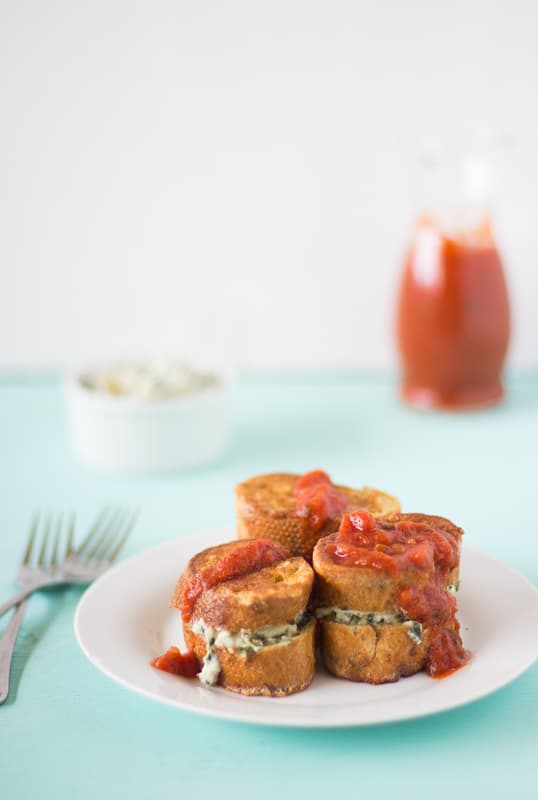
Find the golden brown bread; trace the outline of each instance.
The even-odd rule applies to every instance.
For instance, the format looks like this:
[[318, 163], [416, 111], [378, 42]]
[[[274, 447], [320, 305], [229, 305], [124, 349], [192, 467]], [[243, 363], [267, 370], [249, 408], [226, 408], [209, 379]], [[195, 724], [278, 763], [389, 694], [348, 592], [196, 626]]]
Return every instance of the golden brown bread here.
[[[210, 626], [234, 630], [246, 629], [253, 630], [270, 625], [281, 625], [293, 619], [306, 608], [313, 584], [313, 573], [311, 568], [303, 559], [295, 557], [255, 572], [217, 584], [205, 590], [195, 605], [193, 620], [201, 618]], [[180, 608], [185, 585], [197, 574], [207, 566], [212, 566], [226, 553], [237, 547], [237, 540], [202, 551], [190, 560], [177, 585], [171, 600], [171, 606]]]
[[[244, 657], [236, 653], [231, 653], [225, 648], [219, 646], [215, 649], [220, 665], [218, 684], [231, 691], [246, 695], [258, 695], [276, 697], [281, 697], [304, 690], [312, 681], [315, 669], [314, 648], [314, 636], [315, 622], [311, 618], [304, 629], [288, 643], [270, 646]], [[185, 628], [185, 638], [187, 646], [195, 652], [201, 662], [207, 651], [206, 641], [202, 635], [195, 635], [190, 628]]]
[[[323, 660], [328, 670], [335, 675], [350, 680], [377, 684], [397, 680], [401, 677], [413, 674], [424, 667], [428, 651], [423, 634], [421, 644], [409, 636], [409, 627], [406, 623], [380, 624], [342, 624], [330, 619], [320, 617], [320, 641]], [[316, 601], [320, 609], [334, 608], [376, 613], [383, 612], [396, 615], [401, 613], [396, 601], [398, 590], [409, 582], [406, 574], [393, 577], [372, 568], [357, 568], [335, 564], [325, 553], [325, 543], [334, 538], [334, 534], [316, 544], [313, 556], [313, 564], [316, 575]], [[425, 585], [432, 573], [419, 576], [420, 584]]]
[[[376, 568], [363, 566], [357, 567], [335, 562], [327, 550], [336, 539], [337, 533], [318, 541], [313, 554], [313, 565], [315, 572], [315, 593], [320, 623], [320, 641], [324, 663], [329, 671], [339, 677], [376, 684], [394, 681], [422, 670], [426, 666], [433, 629], [407, 621], [398, 603], [398, 595], [401, 589], [410, 585], [423, 590], [435, 580], [435, 565], [421, 569], [411, 568], [391, 574]], [[446, 519], [419, 514], [393, 514], [382, 519], [395, 523], [401, 520], [430, 524], [453, 535], [460, 547], [462, 530]], [[459, 567], [459, 562], [448, 574], [447, 583], [456, 583]], [[384, 622], [380, 622], [383, 614], [390, 615]], [[371, 612], [357, 615], [346, 612]]]
[[348, 680], [377, 684], [396, 681], [401, 677], [407, 677], [423, 669], [427, 660], [430, 632], [428, 628], [423, 628], [420, 643], [409, 636], [409, 628], [406, 624], [374, 625], [350, 625], [324, 621], [321, 625], [322, 651], [325, 665], [332, 674]]
[[[258, 694], [278, 697], [302, 690], [311, 682], [314, 672], [314, 620], [305, 613], [313, 582], [313, 570], [302, 558], [289, 558], [254, 572], [224, 581], [204, 589], [194, 605], [192, 617], [183, 623], [185, 643], [205, 665], [201, 675], [203, 681], [218, 684], [232, 691], [250, 695]], [[235, 541], [204, 550], [190, 560], [175, 589], [170, 605], [180, 608], [186, 587], [209, 567], [214, 567], [221, 558], [242, 545]]]
[[[318, 539], [337, 530], [340, 523], [341, 516], [330, 518], [319, 531], [312, 530], [304, 519], [297, 515], [295, 507], [295, 498], [293, 492], [298, 475], [287, 473], [275, 473], [252, 477], [236, 486], [237, 533], [238, 539], [261, 538], [268, 538], [281, 543], [289, 549], [290, 553], [311, 560], [313, 548]], [[365, 507], [375, 515], [384, 515], [398, 512], [400, 508], [399, 500], [374, 488], [366, 487], [355, 489], [343, 486], [335, 487], [349, 499], [347, 511]]]
[[[366, 611], [397, 611], [396, 596], [400, 588], [410, 582], [422, 587], [431, 580], [434, 573], [434, 567], [420, 572], [413, 570], [411, 574], [403, 572], [393, 577], [386, 573], [373, 568], [354, 569], [334, 562], [325, 552], [326, 544], [335, 538], [335, 533], [319, 542], [313, 552], [313, 564], [316, 575], [316, 593], [319, 604], [359, 609]], [[397, 513], [383, 516], [383, 521], [391, 523], [402, 521], [424, 523], [434, 526], [451, 534], [457, 541], [460, 550], [463, 530], [445, 518], [419, 513]], [[448, 574], [447, 584], [456, 584], [458, 580], [459, 558], [458, 563]]]
[[[313, 565], [315, 573], [316, 601], [319, 606], [361, 610], [362, 611], [396, 613], [400, 611], [396, 601], [398, 591], [410, 581], [409, 572], [393, 576], [374, 568], [361, 567], [357, 568], [335, 563], [326, 552], [326, 544], [334, 540], [337, 534], [332, 534], [317, 543], [313, 555]], [[425, 586], [433, 575], [433, 568], [419, 573], [413, 572], [411, 579], [416, 585]]]

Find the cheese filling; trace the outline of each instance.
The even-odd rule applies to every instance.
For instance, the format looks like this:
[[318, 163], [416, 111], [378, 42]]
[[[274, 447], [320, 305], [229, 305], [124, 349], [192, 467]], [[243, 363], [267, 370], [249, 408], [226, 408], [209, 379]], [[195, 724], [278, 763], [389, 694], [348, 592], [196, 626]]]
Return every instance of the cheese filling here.
[[216, 648], [223, 648], [232, 653], [236, 653], [245, 658], [254, 653], [258, 652], [265, 647], [290, 644], [291, 640], [300, 634], [311, 618], [307, 612], [302, 612], [296, 619], [289, 623], [277, 626], [269, 626], [253, 631], [242, 629], [236, 632], [208, 626], [200, 618], [191, 625], [192, 632], [205, 638], [206, 652], [199, 675], [201, 682], [207, 685], [213, 685], [217, 682], [221, 669]]
[[417, 621], [411, 620], [402, 613], [398, 612], [379, 612], [363, 611], [333, 607], [321, 607], [316, 610], [316, 618], [321, 621], [332, 622], [351, 626], [360, 625], [404, 624], [407, 628], [407, 634], [416, 645], [422, 643], [422, 624]]

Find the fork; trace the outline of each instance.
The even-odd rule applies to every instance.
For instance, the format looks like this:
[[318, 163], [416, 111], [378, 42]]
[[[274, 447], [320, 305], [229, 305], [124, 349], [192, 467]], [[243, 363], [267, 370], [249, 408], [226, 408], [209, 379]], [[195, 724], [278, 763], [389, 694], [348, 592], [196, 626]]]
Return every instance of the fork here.
[[90, 582], [107, 569], [115, 559], [123, 546], [136, 520], [137, 512], [126, 513], [121, 510], [112, 511], [104, 508], [77, 549], [73, 549], [73, 540], [75, 519], [73, 514], [69, 522], [64, 558], [59, 562], [59, 553], [62, 524], [62, 514], [57, 517], [51, 555], [46, 561], [48, 539], [52, 528], [52, 515], [46, 518], [36, 565], [31, 565], [32, 555], [39, 526], [39, 515], [35, 514], [21, 564], [16, 577], [16, 582], [24, 588], [0, 606], [0, 616], [23, 601], [27, 596], [36, 590], [68, 584]]
[[62, 514], [58, 516], [54, 529], [54, 537], [50, 557], [46, 558], [48, 541], [52, 528], [52, 515], [46, 518], [37, 560], [37, 566], [30, 566], [39, 527], [39, 514], [34, 516], [22, 561], [15, 581], [25, 588], [0, 607], [0, 616], [13, 606], [18, 604], [0, 641], [0, 705], [8, 697], [10, 667], [17, 636], [26, 608], [28, 595], [34, 591], [50, 587], [90, 582], [101, 574], [113, 563], [124, 544], [136, 520], [137, 512], [126, 513], [119, 510], [112, 512], [105, 508], [98, 517], [77, 549], [73, 548], [75, 517], [71, 516], [68, 526], [63, 562], [59, 558], [62, 528]]

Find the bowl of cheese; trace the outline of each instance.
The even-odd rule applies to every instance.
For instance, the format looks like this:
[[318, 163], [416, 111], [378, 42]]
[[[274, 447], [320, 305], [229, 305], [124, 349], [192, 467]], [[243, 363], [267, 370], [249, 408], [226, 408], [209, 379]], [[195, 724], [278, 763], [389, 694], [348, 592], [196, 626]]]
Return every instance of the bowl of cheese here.
[[231, 404], [233, 380], [230, 370], [212, 365], [189, 363], [180, 359], [160, 358], [138, 361], [120, 361], [85, 369], [68, 376], [65, 383], [69, 423], [74, 449], [80, 460], [86, 464], [107, 470], [140, 471], [172, 470], [204, 464], [221, 457], [229, 444], [231, 436]]

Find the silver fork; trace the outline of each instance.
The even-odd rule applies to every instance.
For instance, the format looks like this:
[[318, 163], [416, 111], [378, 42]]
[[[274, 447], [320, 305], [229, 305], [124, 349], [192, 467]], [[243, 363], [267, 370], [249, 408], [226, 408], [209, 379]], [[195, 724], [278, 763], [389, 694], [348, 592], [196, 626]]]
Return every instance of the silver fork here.
[[32, 556], [39, 527], [39, 514], [34, 517], [23, 558], [16, 577], [16, 583], [22, 586], [22, 590], [0, 605], [0, 617], [14, 606], [19, 604], [30, 594], [36, 590], [68, 584], [90, 582], [106, 570], [115, 559], [123, 546], [135, 522], [137, 513], [103, 509], [78, 548], [73, 549], [74, 515], [69, 521], [64, 557], [59, 561], [62, 525], [62, 514], [57, 517], [51, 553], [47, 561], [48, 539], [53, 526], [51, 514], [46, 518], [37, 560], [37, 564], [32, 565]]
[[[73, 548], [75, 519], [73, 514], [68, 524], [65, 546], [61, 548], [62, 532], [62, 514], [56, 518], [51, 552], [47, 560], [48, 541], [54, 523], [51, 514], [46, 518], [36, 565], [31, 565], [39, 527], [39, 514], [34, 516], [22, 562], [15, 581], [25, 588], [0, 607], [0, 616], [13, 606], [18, 605], [0, 641], [0, 705], [8, 696], [10, 667], [18, 632], [25, 612], [28, 595], [37, 590], [56, 586], [86, 583], [96, 578], [113, 563], [124, 544], [136, 520], [137, 512], [112, 511], [105, 509], [98, 517], [77, 549]], [[65, 550], [63, 560], [60, 555], [60, 548]]]

